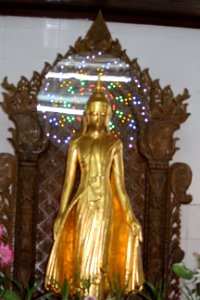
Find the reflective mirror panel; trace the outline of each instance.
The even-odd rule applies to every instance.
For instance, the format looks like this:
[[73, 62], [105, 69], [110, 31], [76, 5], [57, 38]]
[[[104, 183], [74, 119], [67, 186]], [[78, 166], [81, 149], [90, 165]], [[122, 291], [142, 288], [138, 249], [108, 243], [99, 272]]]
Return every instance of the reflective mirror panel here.
[[[139, 122], [148, 122], [148, 117], [146, 104], [144, 100], [146, 97], [145, 92], [147, 91], [141, 85], [138, 78], [134, 78], [129, 64], [115, 57], [99, 52], [92, 52], [83, 54], [76, 54], [69, 56], [58, 63], [45, 77], [40, 91], [38, 95], [38, 102], [37, 109], [40, 114], [41, 118], [45, 124], [46, 134], [54, 143], [66, 143], [67, 145], [73, 134], [77, 134], [81, 130], [82, 116], [89, 98], [94, 91], [99, 73], [101, 77], [102, 90], [110, 100], [113, 112], [113, 116], [109, 125], [112, 133], [119, 136], [123, 139], [126, 137], [126, 142], [130, 148], [134, 146], [139, 125]], [[118, 129], [125, 125], [126, 130]], [[140, 118], [136, 117], [139, 112]], [[120, 122], [124, 125], [121, 127]]]

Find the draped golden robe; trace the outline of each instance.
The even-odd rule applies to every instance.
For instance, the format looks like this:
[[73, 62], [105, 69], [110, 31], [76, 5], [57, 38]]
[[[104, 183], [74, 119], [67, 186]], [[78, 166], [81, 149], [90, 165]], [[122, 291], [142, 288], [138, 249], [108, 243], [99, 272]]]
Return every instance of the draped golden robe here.
[[46, 288], [58, 291], [58, 287], [52, 283], [52, 279], [62, 284], [65, 277], [69, 280], [78, 273], [81, 279], [90, 279], [92, 283], [89, 294], [95, 296], [99, 299], [103, 299], [109, 292], [109, 285], [114, 279], [119, 278], [126, 291], [132, 291], [142, 285], [144, 280], [139, 245], [141, 238], [141, 232], [133, 224], [138, 224], [131, 207], [124, 185], [124, 177], [122, 144], [120, 140], [112, 135], [106, 133], [95, 139], [86, 135], [80, 136], [72, 141], [69, 148], [67, 168], [69, 172], [75, 172], [77, 162], [79, 163], [81, 172], [80, 183], [76, 194], [68, 206], [52, 249], [47, 268], [45, 284]]

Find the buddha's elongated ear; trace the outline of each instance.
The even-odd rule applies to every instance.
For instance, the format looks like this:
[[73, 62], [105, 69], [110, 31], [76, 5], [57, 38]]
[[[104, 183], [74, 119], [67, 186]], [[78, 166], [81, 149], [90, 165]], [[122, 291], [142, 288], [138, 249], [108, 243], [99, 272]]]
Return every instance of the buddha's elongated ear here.
[[110, 132], [109, 123], [112, 117], [112, 112], [111, 107], [112, 106], [108, 105], [107, 114], [105, 122], [106, 130], [110, 135]]
[[87, 130], [88, 122], [87, 109], [85, 112], [84, 110], [83, 117], [83, 121], [82, 134], [86, 134]]

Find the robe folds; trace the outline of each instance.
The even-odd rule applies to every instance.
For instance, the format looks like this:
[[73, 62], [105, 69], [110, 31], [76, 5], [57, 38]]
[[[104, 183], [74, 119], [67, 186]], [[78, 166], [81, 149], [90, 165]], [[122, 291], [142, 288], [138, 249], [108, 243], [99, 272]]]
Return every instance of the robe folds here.
[[82, 280], [90, 280], [91, 284], [89, 292], [89, 296], [94, 296], [100, 299], [105, 299], [115, 281], [119, 281], [127, 292], [135, 290], [143, 284], [144, 279], [140, 251], [141, 231], [137, 229], [137, 221], [133, 213], [124, 183], [123, 152], [122, 143], [120, 139], [110, 134], [106, 134], [98, 138], [94, 139], [86, 135], [79, 136], [71, 142], [68, 155], [69, 165], [79, 163], [80, 167], [81, 175], [79, 186], [75, 195], [68, 205], [65, 214], [63, 218], [50, 255], [46, 273], [45, 284], [46, 288], [59, 292], [59, 288], [57, 283], [63, 284], [65, 278], [70, 281], [78, 273], [79, 279], [77, 284], [81, 287]]

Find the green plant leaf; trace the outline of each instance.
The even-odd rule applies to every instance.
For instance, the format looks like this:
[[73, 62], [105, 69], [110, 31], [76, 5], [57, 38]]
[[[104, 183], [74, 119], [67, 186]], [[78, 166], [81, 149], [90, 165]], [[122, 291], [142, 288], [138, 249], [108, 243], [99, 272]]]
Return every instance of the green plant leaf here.
[[158, 291], [157, 289], [158, 293], [157, 296], [157, 300], [162, 300], [164, 298], [165, 290], [165, 285], [163, 280], [161, 280], [159, 286]]
[[81, 285], [84, 291], [85, 289], [89, 295], [89, 290], [91, 286], [92, 282], [90, 279], [81, 279], [81, 281], [80, 279]]
[[192, 278], [194, 274], [194, 272], [190, 269], [186, 267], [183, 263], [175, 263], [174, 265], [173, 263], [172, 270], [178, 277], [188, 280], [192, 279]]
[[76, 273], [72, 279], [72, 286], [76, 286], [75, 285], [78, 281], [80, 277], [80, 274], [78, 273]]
[[140, 291], [136, 294], [142, 297], [144, 299], [148, 300], [152, 300], [152, 298], [146, 294], [147, 293], [141, 292]]
[[151, 283], [147, 281], [146, 283], [145, 281], [145, 286], [147, 286], [154, 295], [157, 295], [157, 290], [155, 286]]
[[64, 279], [64, 283], [61, 290], [61, 296], [62, 294], [61, 299], [62, 300], [68, 300], [69, 295], [70, 293], [70, 289], [69, 284], [66, 278]]
[[33, 285], [29, 287], [28, 285], [27, 288], [25, 290], [25, 298], [26, 300], [30, 300], [34, 297], [33, 296], [37, 290], [38, 287], [37, 286], [33, 284]]
[[5, 292], [4, 290], [1, 294], [2, 299], [7, 300], [20, 300], [20, 297], [18, 293], [14, 291], [13, 291], [6, 290]]
[[37, 295], [39, 296], [34, 297], [34, 300], [35, 300], [39, 299], [37, 300], [41, 299], [39, 300], [46, 299], [44, 300], [50, 299], [52, 299], [47, 297], [51, 296], [55, 296], [55, 293], [51, 292], [45, 292], [41, 295]]
[[18, 290], [20, 294], [23, 294], [24, 292], [24, 288], [22, 284], [16, 280], [15, 279], [11, 279], [7, 276], [6, 275], [5, 279], [8, 280], [9, 284], [10, 282], [14, 288]]

